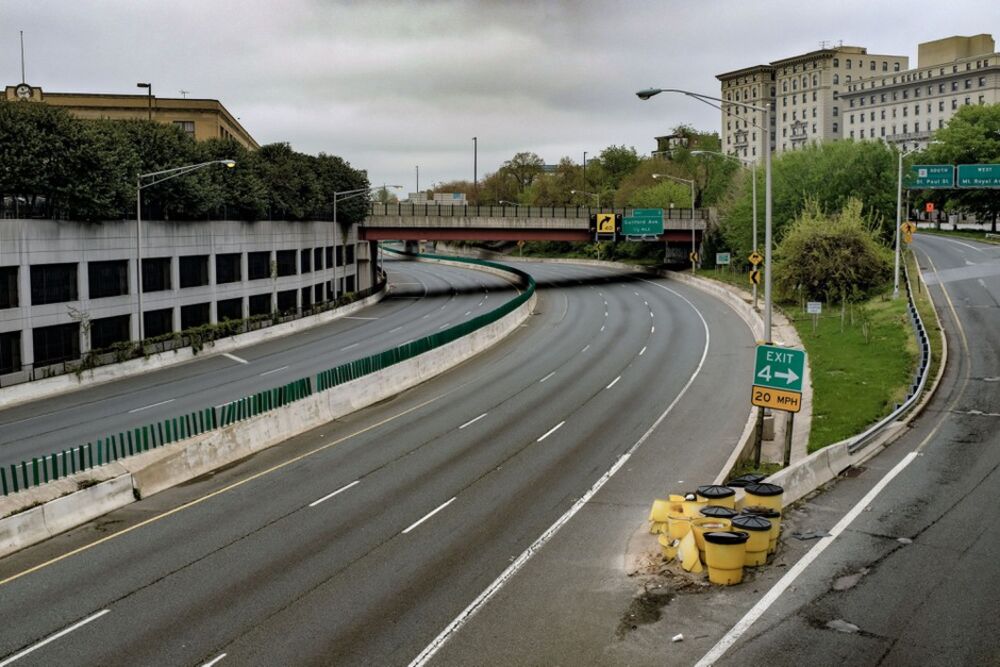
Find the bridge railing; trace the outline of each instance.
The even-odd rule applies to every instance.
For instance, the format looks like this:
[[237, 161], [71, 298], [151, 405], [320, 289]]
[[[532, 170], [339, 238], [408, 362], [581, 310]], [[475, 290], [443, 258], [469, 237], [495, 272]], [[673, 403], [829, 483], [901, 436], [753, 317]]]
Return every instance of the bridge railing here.
[[[581, 206], [511, 206], [489, 205], [442, 205], [430, 203], [370, 203], [369, 217], [494, 217], [577, 219], [589, 219], [592, 214], [613, 212], [627, 217], [632, 215], [634, 208], [601, 208]], [[664, 209], [664, 220], [709, 220], [709, 209], [675, 209]]]

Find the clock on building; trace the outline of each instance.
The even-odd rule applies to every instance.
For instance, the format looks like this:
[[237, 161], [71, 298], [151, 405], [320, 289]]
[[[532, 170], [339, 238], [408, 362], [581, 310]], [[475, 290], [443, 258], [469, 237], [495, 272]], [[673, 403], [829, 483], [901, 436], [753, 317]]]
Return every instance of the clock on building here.
[[22, 83], [17, 86], [15, 90], [16, 96], [20, 99], [30, 99], [32, 92], [32, 88], [28, 84]]

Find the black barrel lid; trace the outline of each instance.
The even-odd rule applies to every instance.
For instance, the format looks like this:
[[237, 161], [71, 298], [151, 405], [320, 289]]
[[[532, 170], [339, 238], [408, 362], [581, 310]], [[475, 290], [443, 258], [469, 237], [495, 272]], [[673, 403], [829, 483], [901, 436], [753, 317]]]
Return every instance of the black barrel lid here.
[[727, 482], [727, 486], [734, 487], [744, 487], [750, 484], [758, 483], [762, 481], [766, 478], [766, 474], [748, 473], [735, 478]]
[[708, 506], [701, 508], [700, 513], [705, 517], [731, 519], [739, 513], [735, 510], [721, 506]]
[[705, 485], [697, 488], [697, 494], [709, 499], [718, 499], [730, 497], [735, 495], [735, 491], [727, 486], [717, 485]]
[[770, 483], [762, 483], [748, 484], [745, 488], [746, 492], [755, 495], [764, 497], [773, 496], [777, 496], [783, 494], [783, 487]]
[[771, 528], [771, 522], [766, 518], [756, 515], [741, 515], [732, 519], [732, 525], [742, 529], [754, 531], [769, 531]]
[[713, 531], [704, 533], [703, 537], [707, 541], [715, 544], [730, 545], [745, 543], [749, 538], [749, 534], [742, 531]]
[[748, 515], [755, 515], [764, 517], [769, 519], [780, 518], [782, 513], [770, 507], [760, 506], [748, 506], [742, 508], [742, 513]]

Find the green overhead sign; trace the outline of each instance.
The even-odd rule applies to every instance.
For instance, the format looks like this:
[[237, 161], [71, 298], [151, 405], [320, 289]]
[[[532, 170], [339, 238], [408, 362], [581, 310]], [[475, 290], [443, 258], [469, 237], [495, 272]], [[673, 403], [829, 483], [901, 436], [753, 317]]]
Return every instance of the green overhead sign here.
[[634, 209], [631, 216], [624, 217], [622, 221], [622, 234], [628, 236], [638, 236], [661, 235], [664, 229], [663, 220], [663, 209], [659, 208], [653, 209]]
[[958, 187], [963, 188], [1000, 188], [1000, 164], [980, 164], [978, 165], [958, 165], [957, 170], [958, 174], [957, 183]]
[[910, 167], [909, 177], [906, 184], [908, 188], [915, 189], [953, 188], [955, 180], [955, 168], [951, 165], [914, 165]]

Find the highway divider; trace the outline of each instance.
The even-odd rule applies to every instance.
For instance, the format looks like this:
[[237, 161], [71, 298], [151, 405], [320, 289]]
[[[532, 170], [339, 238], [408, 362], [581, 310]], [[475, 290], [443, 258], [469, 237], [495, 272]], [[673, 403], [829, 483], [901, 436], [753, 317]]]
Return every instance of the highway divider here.
[[[225, 404], [178, 416], [0, 469], [0, 520], [0, 557], [55, 533], [32, 523], [28, 514], [79, 488], [84, 490], [98, 482], [106, 484], [109, 467], [130, 477], [130, 491], [137, 499], [191, 479], [318, 426], [385, 399], [440, 374], [494, 344], [516, 329], [530, 314], [535, 304], [535, 282], [528, 273], [492, 262], [446, 257], [421, 257], [505, 274], [524, 288], [517, 297], [476, 318], [414, 341]], [[80, 497], [79, 522], [60, 520], [61, 531], [99, 516], [82, 507], [90, 502]], [[42, 521], [43, 513], [37, 513], [35, 521]]]

